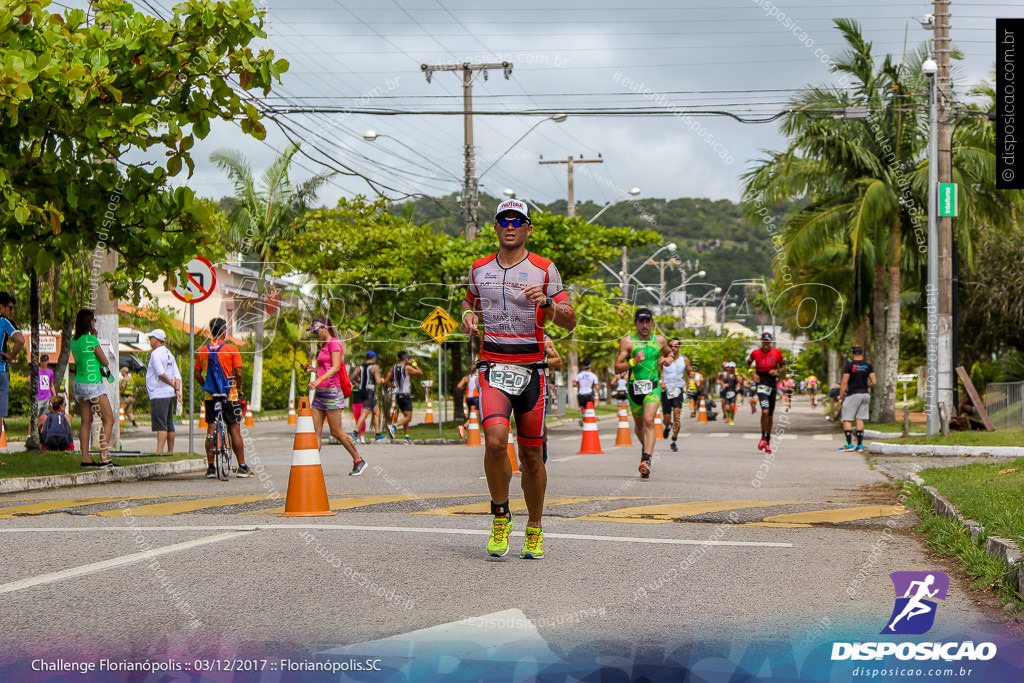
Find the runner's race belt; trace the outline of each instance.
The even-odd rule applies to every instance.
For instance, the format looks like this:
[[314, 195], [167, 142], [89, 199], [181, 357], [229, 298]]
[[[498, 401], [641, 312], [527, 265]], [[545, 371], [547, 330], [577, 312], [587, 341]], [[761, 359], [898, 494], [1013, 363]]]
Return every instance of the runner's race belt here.
[[531, 380], [534, 372], [537, 368], [547, 368], [547, 362], [543, 361], [525, 366], [506, 363], [499, 363], [487, 361], [481, 363], [476, 367], [485, 369], [487, 382], [492, 387], [502, 391], [511, 396], [520, 396]]
[[682, 390], [681, 388], [677, 388], [673, 387], [673, 388], [666, 388], [667, 394], [667, 398], [672, 399], [676, 398], [681, 394]]
[[632, 385], [633, 393], [636, 395], [643, 395], [651, 393], [653, 390], [653, 382], [649, 379], [645, 379], [641, 380], [633, 380]]

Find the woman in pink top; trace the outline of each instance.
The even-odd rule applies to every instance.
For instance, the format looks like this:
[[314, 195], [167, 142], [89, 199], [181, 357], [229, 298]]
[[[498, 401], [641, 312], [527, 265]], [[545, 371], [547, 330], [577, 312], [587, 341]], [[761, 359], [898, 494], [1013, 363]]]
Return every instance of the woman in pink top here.
[[[331, 435], [340, 442], [353, 458], [353, 468], [349, 475], [359, 476], [366, 467], [366, 462], [361, 458], [351, 437], [343, 431], [341, 417], [343, 392], [342, 387], [347, 384], [350, 392], [351, 388], [343, 362], [343, 345], [337, 337], [332, 324], [326, 319], [319, 317], [313, 320], [308, 331], [313, 333], [321, 343], [316, 359], [316, 378], [309, 383], [309, 389], [314, 390], [311, 409], [318, 446], [322, 446], [321, 437], [322, 428], [326, 418]], [[313, 366], [302, 364], [303, 369], [307, 372], [313, 372]]]

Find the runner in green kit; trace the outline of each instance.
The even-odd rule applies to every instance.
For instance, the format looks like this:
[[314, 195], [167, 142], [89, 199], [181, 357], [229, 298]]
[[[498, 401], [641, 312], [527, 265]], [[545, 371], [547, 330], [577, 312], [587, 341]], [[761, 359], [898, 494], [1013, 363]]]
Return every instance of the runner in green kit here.
[[641, 306], [635, 314], [636, 333], [621, 339], [615, 362], [615, 372], [628, 372], [627, 393], [629, 405], [634, 418], [634, 427], [642, 449], [639, 471], [643, 479], [650, 478], [651, 460], [656, 438], [654, 421], [661, 402], [659, 380], [661, 368], [673, 362], [672, 354], [663, 336], [652, 334], [653, 315], [650, 309]]

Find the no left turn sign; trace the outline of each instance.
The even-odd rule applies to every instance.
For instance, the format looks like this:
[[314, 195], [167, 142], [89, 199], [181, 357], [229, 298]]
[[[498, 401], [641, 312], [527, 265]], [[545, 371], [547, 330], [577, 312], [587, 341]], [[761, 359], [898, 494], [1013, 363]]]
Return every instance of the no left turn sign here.
[[176, 283], [172, 292], [175, 297], [186, 303], [197, 303], [203, 301], [211, 295], [216, 285], [216, 276], [212, 263], [204, 257], [197, 256], [185, 265], [185, 278], [176, 277]]

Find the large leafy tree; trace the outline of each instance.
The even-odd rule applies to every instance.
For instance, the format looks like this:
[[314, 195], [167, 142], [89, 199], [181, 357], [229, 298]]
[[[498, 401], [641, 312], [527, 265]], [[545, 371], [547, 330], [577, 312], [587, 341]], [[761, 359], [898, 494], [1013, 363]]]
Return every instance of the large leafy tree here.
[[[772, 152], [744, 177], [749, 214], [784, 200], [801, 200], [805, 204], [785, 221], [780, 237], [785, 247], [783, 266], [775, 274], [797, 282], [814, 282], [819, 276], [833, 281], [840, 292], [850, 292], [854, 301], [846, 309], [852, 317], [861, 315], [869, 308], [875, 362], [880, 386], [872, 405], [875, 418], [890, 422], [894, 417], [898, 364], [902, 290], [909, 284], [920, 288], [925, 254], [927, 191], [927, 84], [919, 66], [926, 55], [923, 47], [898, 64], [888, 55], [878, 64], [856, 21], [840, 19], [834, 22], [848, 44], [835, 69], [851, 76], [852, 91], [828, 85], [803, 88], [791, 103], [792, 112], [783, 119], [782, 130], [791, 139], [785, 151]], [[961, 148], [953, 151], [954, 175], [961, 183], [987, 189], [977, 197], [965, 196], [961, 218], [955, 222], [959, 233], [969, 243], [971, 226], [984, 219], [994, 225], [1006, 225], [1007, 216], [992, 213], [997, 208], [1011, 208], [994, 188], [994, 156], [982, 148]], [[847, 120], [841, 115], [848, 107], [867, 107], [871, 115], [864, 120]], [[843, 328], [859, 327], [863, 320], [845, 319]], [[864, 278], [869, 271], [871, 280], [869, 301]]]
[[258, 183], [254, 178], [251, 165], [241, 153], [233, 150], [219, 150], [210, 155], [211, 160], [227, 173], [235, 187], [235, 200], [228, 214], [229, 229], [224, 233], [224, 241], [227, 248], [240, 254], [256, 271], [256, 300], [252, 311], [255, 333], [252, 386], [250, 396], [253, 411], [262, 410], [262, 377], [265, 328], [267, 278], [270, 273], [268, 265], [275, 259], [279, 243], [292, 237], [296, 232], [296, 221], [308, 211], [319, 190], [332, 174], [326, 173], [317, 174], [299, 184], [292, 184], [289, 175], [294, 155], [298, 152], [299, 146], [292, 144], [265, 170]]
[[[255, 54], [246, 46], [255, 38], [264, 36], [261, 18], [251, 0], [228, 3], [192, 0], [176, 5], [174, 17], [166, 21], [146, 16], [121, 0], [96, 0], [87, 11], [50, 12], [48, 0], [28, 0], [0, 6], [0, 109], [6, 118], [0, 130], [0, 220], [7, 243], [19, 245], [29, 284], [33, 349], [38, 349], [39, 280], [56, 264], [63, 268], [73, 256], [98, 249], [118, 252], [124, 271], [105, 274], [116, 296], [129, 290], [133, 281], [156, 277], [184, 264], [199, 248], [207, 213], [187, 187], [171, 188], [170, 178], [194, 166], [189, 152], [195, 139], [207, 136], [212, 118], [239, 120], [243, 130], [257, 137], [265, 136], [259, 113], [244, 91], [251, 88], [268, 93], [272, 80], [288, 67], [267, 50]], [[38, 353], [34, 351], [29, 369], [32, 386], [37, 382]], [[103, 268], [93, 264], [94, 275]]]

